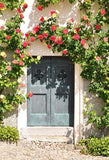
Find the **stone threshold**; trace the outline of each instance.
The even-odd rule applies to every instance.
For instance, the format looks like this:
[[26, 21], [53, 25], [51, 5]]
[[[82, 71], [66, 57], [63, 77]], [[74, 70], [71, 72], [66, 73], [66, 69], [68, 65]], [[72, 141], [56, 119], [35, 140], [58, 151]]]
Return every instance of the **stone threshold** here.
[[26, 127], [28, 128], [23, 128], [22, 130], [22, 134], [21, 138], [33, 141], [45, 142], [49, 142], [64, 143], [72, 143], [73, 141], [73, 127]]

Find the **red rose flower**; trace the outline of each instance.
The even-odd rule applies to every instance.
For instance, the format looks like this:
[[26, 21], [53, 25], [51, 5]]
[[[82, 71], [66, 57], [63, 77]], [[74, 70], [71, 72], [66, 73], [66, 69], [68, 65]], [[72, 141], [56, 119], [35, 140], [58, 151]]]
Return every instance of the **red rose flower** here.
[[28, 95], [30, 98], [33, 97], [33, 93], [30, 91], [29, 95]]
[[21, 55], [20, 56], [21, 59], [25, 58], [25, 54], [23, 54]]
[[72, 18], [67, 21], [71, 22], [74, 22], [74, 19]]
[[26, 48], [28, 44], [26, 43], [28, 42], [24, 42], [23, 45], [24, 48]]
[[39, 29], [42, 27], [39, 25], [35, 26]]
[[9, 35], [7, 35], [7, 40], [10, 40], [11, 38], [11, 36]]
[[69, 52], [65, 49], [65, 51], [64, 49], [62, 53], [65, 55]]
[[84, 39], [83, 40], [82, 38], [81, 43], [83, 46], [86, 42], [86, 40]]
[[91, 23], [89, 22], [86, 23], [88, 24], [86, 25], [91, 26]]
[[57, 30], [57, 26], [55, 25], [54, 25], [50, 28], [54, 31]]
[[38, 35], [38, 39], [42, 40], [43, 39], [43, 35]]
[[40, 19], [41, 23], [42, 22], [44, 21], [44, 17], [42, 16]]
[[46, 33], [43, 33], [43, 35], [46, 39], [48, 37], [48, 33], [44, 32]]
[[13, 62], [13, 64], [17, 64], [18, 63], [16, 59], [14, 59]]
[[25, 84], [21, 83], [20, 85], [21, 87], [25, 87]]
[[22, 30], [18, 28], [16, 31], [18, 33], [22, 32], [20, 31]]
[[106, 13], [105, 9], [102, 9], [101, 11], [101, 15], [105, 15]]
[[48, 48], [51, 49], [51, 45], [49, 43]]
[[30, 47], [31, 45], [30, 41], [27, 41], [27, 43]]
[[20, 54], [21, 50], [20, 52], [20, 49], [16, 49], [15, 53], [16, 52], [18, 54]]
[[40, 4], [37, 8], [41, 11], [43, 10], [43, 6], [41, 5]]
[[4, 26], [0, 26], [0, 29], [4, 30], [6, 28]]
[[68, 29], [64, 29], [63, 32], [64, 34], [68, 34], [69, 30], [68, 32]]
[[36, 26], [36, 28], [34, 28], [35, 33], [39, 32], [39, 30]]
[[78, 33], [80, 30], [80, 28], [75, 28], [75, 29]]
[[56, 11], [52, 10], [50, 11], [51, 15], [56, 14]]
[[58, 36], [57, 39], [56, 39], [58, 44], [63, 44], [62, 37], [60, 36]]
[[51, 35], [51, 40], [54, 41], [55, 41], [56, 37], [54, 34], [52, 37]]
[[34, 30], [36, 33], [39, 32], [40, 27], [41, 28], [38, 24], [34, 29]]
[[24, 9], [28, 8], [28, 4], [26, 2], [23, 6]]
[[3, 9], [5, 7], [4, 3], [0, 3], [0, 9]]
[[80, 38], [80, 36], [81, 35], [78, 34], [74, 35], [74, 39], [77, 40], [81, 39]]
[[25, 36], [28, 37], [31, 35], [29, 33], [25, 33]]
[[25, 63], [23, 61], [19, 61], [19, 65], [21, 66]]
[[30, 39], [32, 40], [30, 41], [34, 41], [36, 39], [33, 35]]
[[19, 8], [16, 10], [20, 13], [21, 13], [25, 12], [20, 8]]
[[100, 30], [101, 29], [101, 25], [99, 24], [97, 24], [95, 28], [97, 29], [95, 30]]
[[22, 20], [24, 17], [24, 16], [21, 12], [20, 17]]

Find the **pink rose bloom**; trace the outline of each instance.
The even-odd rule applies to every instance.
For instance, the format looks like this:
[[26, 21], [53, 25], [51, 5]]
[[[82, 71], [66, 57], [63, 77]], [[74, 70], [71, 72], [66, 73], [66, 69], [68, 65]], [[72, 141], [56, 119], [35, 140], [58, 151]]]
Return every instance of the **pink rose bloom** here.
[[16, 59], [14, 59], [13, 62], [13, 64], [17, 64], [18, 63]]
[[56, 14], [56, 11], [52, 10], [50, 11], [51, 15]]
[[102, 9], [101, 11], [101, 15], [105, 15], [106, 13], [105, 9]]
[[25, 63], [23, 61], [19, 61], [19, 65], [21, 66]]
[[83, 40], [82, 38], [81, 43], [83, 46], [86, 42], [86, 40], [84, 39]]
[[57, 26], [55, 25], [54, 25], [50, 28], [54, 31], [57, 30]]
[[100, 61], [101, 59], [98, 55], [96, 58], [97, 61]]
[[36, 8], [38, 8], [38, 10], [42, 11], [43, 10], [43, 6], [41, 5], [40, 5]]
[[20, 54], [21, 50], [20, 52], [20, 49], [16, 49], [15, 53], [16, 52], [18, 54]]
[[24, 42], [23, 45], [24, 49], [25, 48], [28, 46], [27, 42]]
[[33, 97], [33, 94], [30, 90], [29, 96], [30, 98]]
[[42, 40], [43, 39], [43, 35], [38, 35], [38, 39]]
[[95, 28], [97, 29], [95, 30], [100, 30], [101, 29], [101, 25], [99, 24], [97, 24]]
[[20, 31], [22, 30], [18, 28], [16, 31], [18, 33], [22, 32]]
[[32, 52], [28, 52], [28, 56], [32, 56]]
[[81, 35], [78, 34], [74, 35], [74, 39], [77, 40], [81, 39], [80, 38], [80, 36]]
[[43, 35], [46, 39], [48, 37], [48, 33], [44, 32], [46, 33], [43, 33]]
[[11, 66], [7, 66], [7, 71], [11, 71], [12, 69], [12, 67]]
[[21, 55], [20, 56], [21, 59], [25, 58], [25, 54], [23, 54]]
[[63, 32], [64, 34], [68, 34], [69, 30], [68, 32], [68, 29], [64, 29]]
[[52, 37], [51, 35], [51, 40], [54, 41], [55, 41], [56, 37], [54, 34]]
[[3, 9], [5, 7], [4, 3], [0, 3], [0, 9]]
[[44, 17], [42, 16], [40, 19], [41, 23], [42, 22], [44, 21]]
[[0, 26], [0, 29], [4, 30], [6, 28], [4, 26]]
[[83, 45], [84, 49], [88, 49], [88, 47], [89, 47], [87, 43], [86, 43]]
[[27, 41], [27, 43], [30, 47], [31, 46], [31, 42], [29, 41]]
[[29, 33], [25, 33], [25, 36], [28, 37], [31, 35]]
[[105, 37], [103, 38], [104, 42], [108, 42], [108, 37]]
[[65, 55], [69, 52], [67, 50], [63, 50], [62, 54], [63, 53]]
[[11, 36], [9, 35], [7, 35], [7, 40], [10, 40], [11, 38]]
[[50, 44], [47, 46], [50, 50], [51, 49], [51, 45]]
[[31, 39], [31, 41], [35, 41], [36, 38], [33, 36], [29, 39]]
[[20, 8], [19, 8], [16, 10], [20, 13], [21, 13], [25, 12]]
[[21, 87], [25, 87], [25, 84], [21, 83], [20, 85]]
[[24, 17], [24, 16], [21, 12], [20, 17], [22, 20]]
[[84, 16], [83, 17], [84, 22], [85, 21], [88, 20], [88, 16], [86, 15]]
[[23, 6], [24, 9], [28, 8], [28, 4], [26, 2]]

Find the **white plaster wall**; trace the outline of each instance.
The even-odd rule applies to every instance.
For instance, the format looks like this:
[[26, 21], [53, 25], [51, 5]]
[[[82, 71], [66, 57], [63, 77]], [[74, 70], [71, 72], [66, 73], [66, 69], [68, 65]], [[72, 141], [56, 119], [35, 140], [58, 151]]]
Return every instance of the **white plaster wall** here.
[[[84, 104], [83, 113], [83, 115], [86, 110], [86, 108], [85, 110], [86, 104], [85, 99], [88, 98], [90, 99], [89, 103], [90, 105], [90, 103], [94, 105], [95, 106], [91, 109], [97, 111], [97, 114], [100, 115], [101, 115], [101, 109], [103, 108], [104, 104], [103, 100], [101, 98], [97, 98], [99, 97], [95, 94], [91, 92], [89, 94], [88, 89], [90, 82], [86, 80], [84, 80], [84, 96], [82, 97], [84, 97], [83, 101], [84, 99]], [[96, 135], [94, 136], [100, 137], [101, 135], [100, 129], [99, 131], [95, 126], [96, 125], [89, 124], [88, 121], [88, 116], [84, 116], [83, 122], [84, 122], [83, 134], [85, 138], [90, 136], [92, 135]]]
[[[39, 22], [39, 17], [44, 16], [48, 17], [50, 14], [50, 10], [57, 10], [60, 12], [59, 17], [59, 21], [61, 25], [65, 25], [66, 23], [66, 19], [73, 18], [77, 24], [78, 23], [80, 22], [81, 13], [79, 9], [78, 3], [73, 4], [75, 5], [69, 4], [68, 0], [61, 1], [59, 4], [52, 5], [52, 4], [47, 8], [46, 8], [42, 11], [38, 11], [35, 7], [35, 0], [25, 0], [28, 4], [28, 8], [26, 10], [24, 14], [25, 18], [24, 19], [25, 23], [21, 25], [21, 30], [25, 33], [32, 30]], [[100, 99], [96, 98], [94, 94], [89, 94], [88, 91], [88, 87], [89, 83], [85, 79], [84, 82], [84, 91], [83, 88], [83, 80], [79, 75], [81, 71], [80, 66], [76, 64], [75, 64], [75, 111], [75, 129], [74, 127], [75, 132], [74, 133], [76, 137], [75, 142], [76, 143], [83, 133], [85, 137], [93, 133], [100, 133], [95, 131], [97, 130], [93, 130], [92, 126], [87, 124], [87, 117], [84, 117], [84, 121], [83, 119], [83, 115], [85, 108], [85, 104], [83, 109], [83, 96], [87, 94], [88, 97], [92, 97], [92, 101], [93, 101], [95, 105], [96, 102], [96, 107], [98, 110], [98, 106], [102, 108], [102, 102]], [[20, 129], [27, 127], [27, 103], [26, 103], [21, 106], [19, 106], [18, 110], [18, 114], [17, 112], [13, 112], [13, 114], [8, 115], [4, 122], [5, 122], [6, 125], [10, 125], [17, 126], [20, 131], [22, 130]], [[35, 55], [57, 56], [62, 54], [60, 53], [52, 53], [52, 51], [45, 46], [39, 41], [38, 40], [34, 42], [33, 42], [31, 47], [27, 50], [30, 51]], [[4, 11], [3, 12], [4, 15], [0, 17], [0, 25], [4, 25], [6, 21], [8, 21], [10, 17], [14, 16], [16, 14], [16, 10], [12, 11], [8, 10]], [[23, 88], [23, 93], [26, 94], [27, 92], [27, 69], [25, 69], [25, 75], [26, 76], [22, 77], [22, 82], [26, 84], [26, 88]], [[97, 4], [94, 5], [95, 9], [96, 9]], [[18, 115], [18, 122], [17, 120], [15, 121], [17, 118]], [[14, 119], [10, 117], [14, 116]], [[76, 107], [76, 106], [80, 106], [78, 107]]]
[[[35, 0], [28, 1], [30, 0], [26, 0], [26, 3], [27, 1], [29, 7], [26, 10], [24, 14], [25, 18], [24, 17], [25, 24], [22, 24], [21, 27], [22, 31], [25, 33], [31, 30], [38, 24], [39, 24], [39, 19], [41, 16], [48, 17], [50, 16], [50, 11], [53, 10], [58, 10], [60, 12], [59, 17], [59, 21], [60, 25], [66, 25], [66, 20], [70, 18], [73, 18], [75, 21], [75, 23], [79, 23], [80, 21], [80, 12], [79, 8], [78, 3], [74, 4], [73, 6], [71, 3], [70, 5], [68, 0], [62, 1], [58, 4], [52, 5], [52, 4], [47, 8], [43, 9], [43, 11], [39, 11], [35, 6], [36, 2]], [[58, 56], [62, 54], [60, 53], [55, 53], [55, 54], [49, 49], [45, 46], [38, 40], [34, 42], [33, 41], [32, 45], [29, 50], [34, 54], [32, 55], [43, 55], [54, 56]]]

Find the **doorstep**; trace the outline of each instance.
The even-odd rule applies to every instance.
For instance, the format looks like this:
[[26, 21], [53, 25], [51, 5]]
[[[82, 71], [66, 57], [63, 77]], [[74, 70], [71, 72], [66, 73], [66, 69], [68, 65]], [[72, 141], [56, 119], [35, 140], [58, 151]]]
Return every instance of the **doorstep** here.
[[23, 128], [21, 132], [22, 132], [21, 137], [21, 138], [29, 140], [33, 140], [43, 142], [52, 142], [67, 143], [72, 143], [73, 141], [73, 127], [26, 127], [28, 128]]

